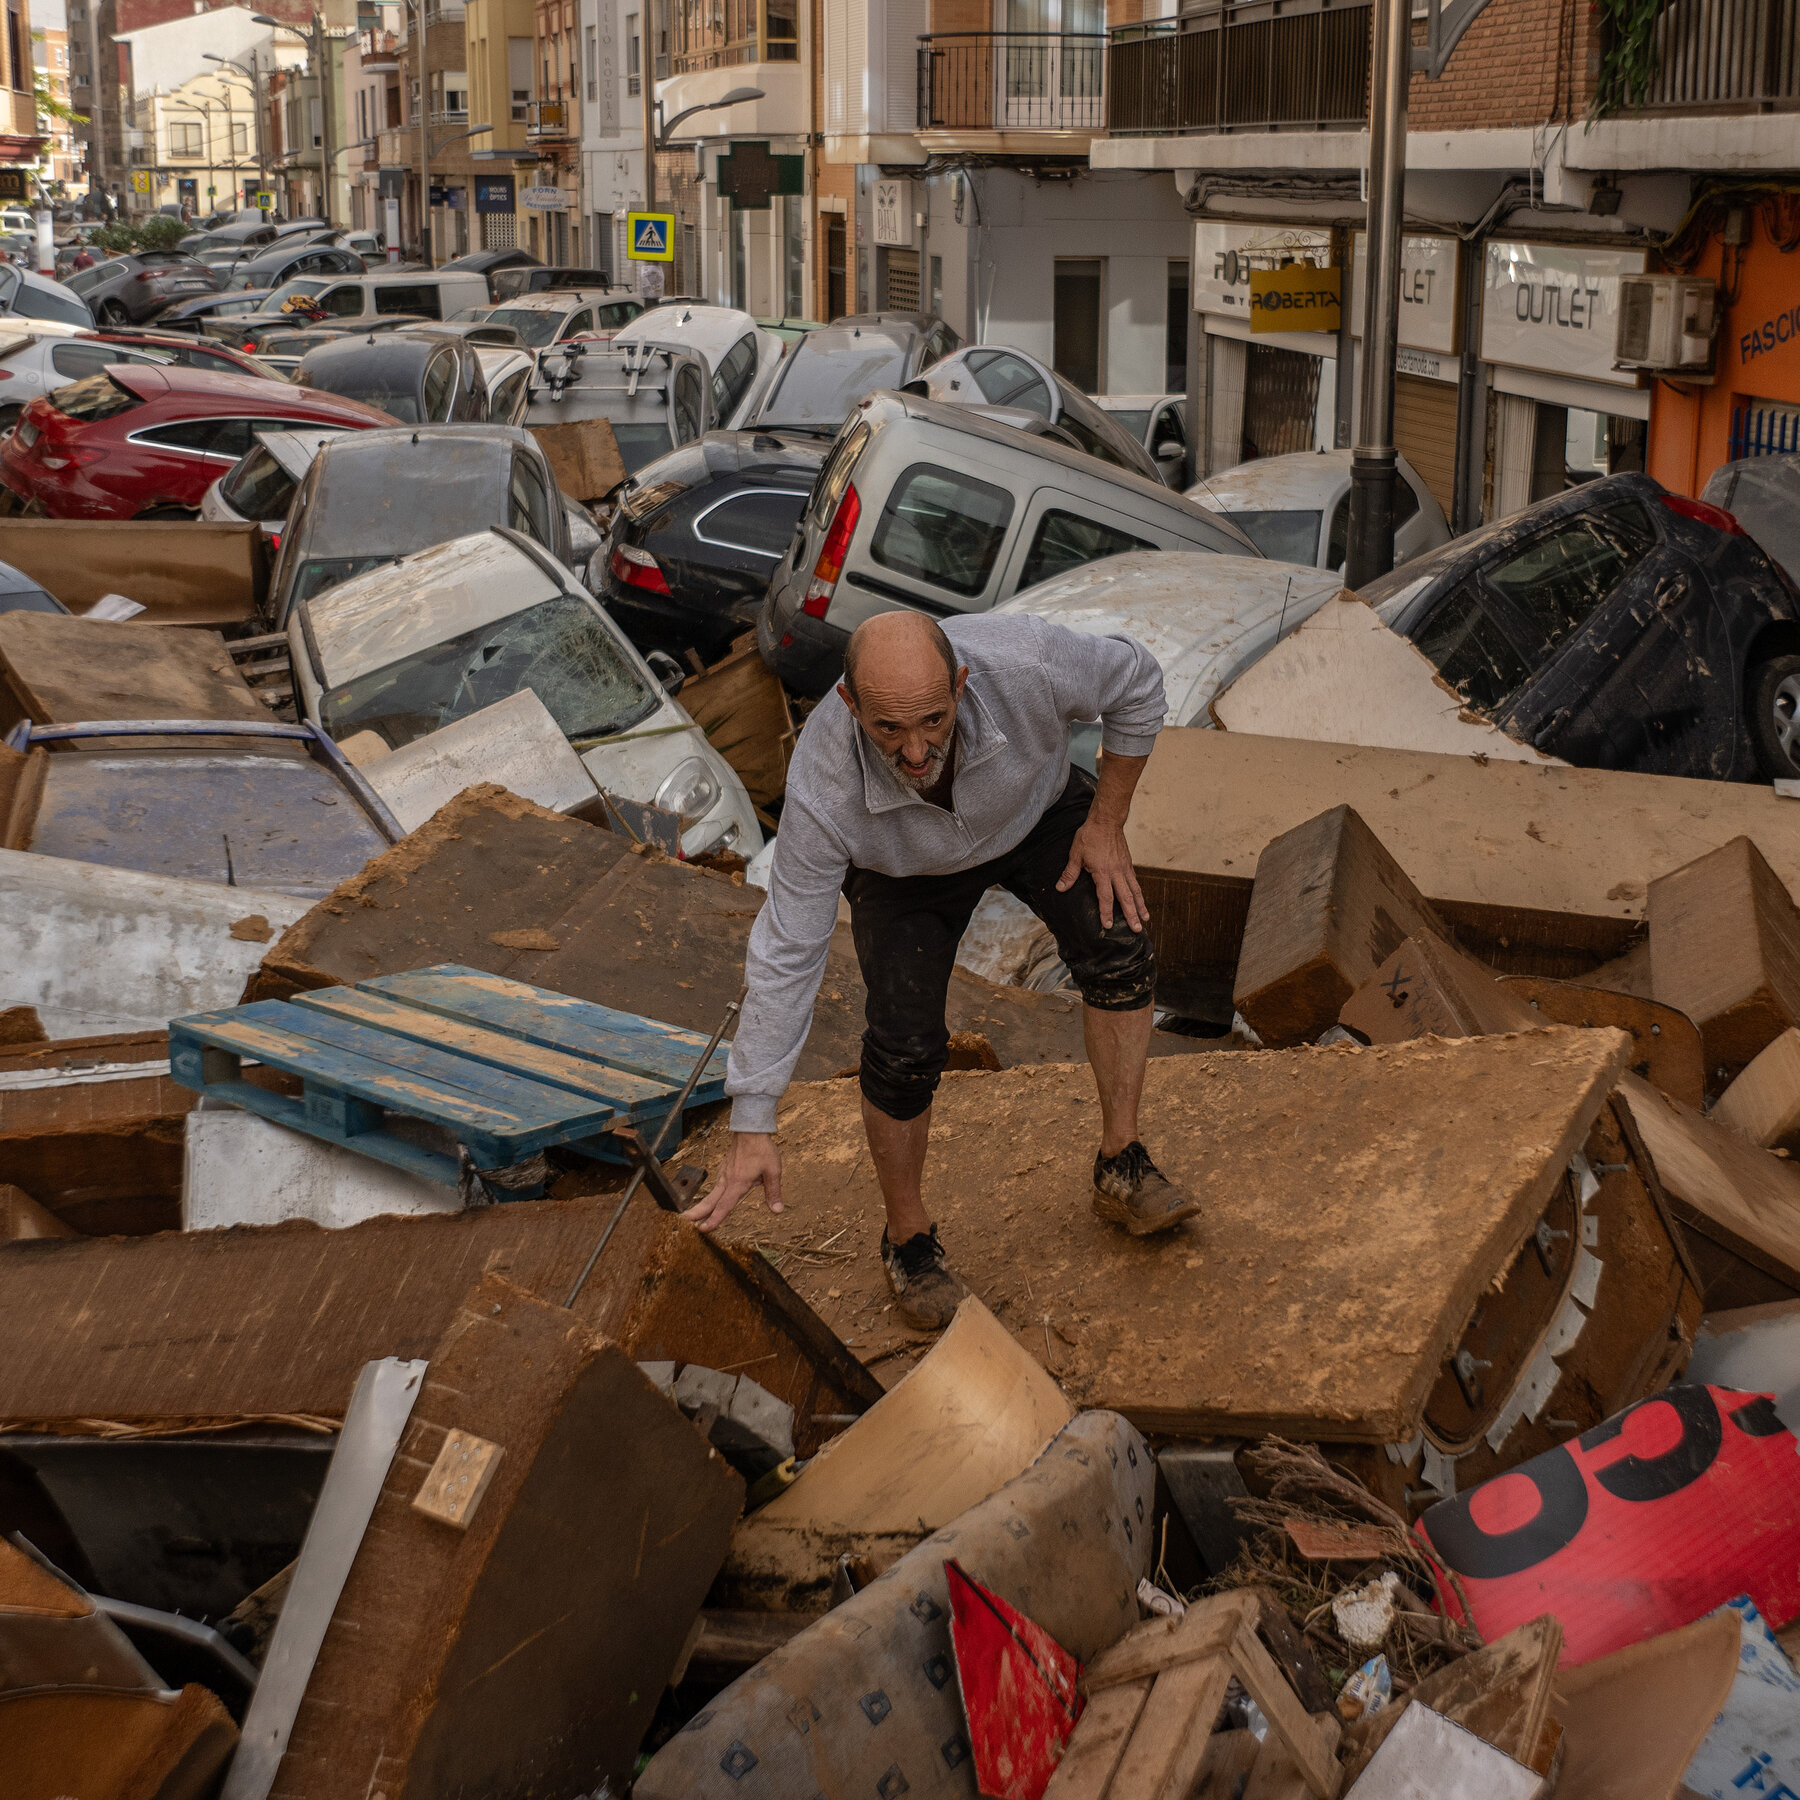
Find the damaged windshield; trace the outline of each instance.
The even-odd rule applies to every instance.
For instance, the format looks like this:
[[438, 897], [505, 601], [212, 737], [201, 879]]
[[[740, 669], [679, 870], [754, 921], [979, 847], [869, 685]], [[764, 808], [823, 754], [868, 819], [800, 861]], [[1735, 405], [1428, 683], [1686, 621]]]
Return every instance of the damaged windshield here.
[[456, 637], [332, 689], [320, 703], [320, 721], [327, 733], [338, 740], [357, 730], [373, 730], [395, 749], [530, 687], [568, 738], [578, 742], [626, 730], [655, 711], [660, 702], [609, 630], [594, 601], [567, 594]]

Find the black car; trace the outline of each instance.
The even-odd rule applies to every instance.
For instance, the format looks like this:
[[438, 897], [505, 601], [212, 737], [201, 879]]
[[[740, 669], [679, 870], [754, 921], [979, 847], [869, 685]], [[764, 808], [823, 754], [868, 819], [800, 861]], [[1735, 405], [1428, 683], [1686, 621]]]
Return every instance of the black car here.
[[484, 422], [487, 415], [487, 388], [476, 349], [461, 337], [422, 330], [390, 333], [348, 333], [304, 353], [293, 375], [294, 384], [362, 401], [407, 424]]
[[733, 640], [753, 628], [772, 573], [788, 548], [830, 441], [814, 434], [748, 429], [716, 432], [646, 464], [622, 490], [608, 546], [603, 583], [599, 567], [591, 571], [589, 585], [640, 651], [663, 650], [680, 659], [691, 648], [709, 665], [727, 653]]
[[1617, 474], [1571, 489], [1411, 561], [1360, 590], [1391, 627], [1413, 641], [1468, 703], [1514, 737], [1575, 765], [1713, 779], [1800, 777], [1793, 702], [1800, 693], [1800, 592], [1726, 511], [1670, 492], [1645, 474]]
[[284, 239], [251, 257], [241, 258], [231, 269], [226, 283], [228, 290], [271, 290], [298, 276], [325, 275], [361, 275], [368, 268], [363, 258], [354, 251], [314, 241], [288, 242]]
[[192, 299], [173, 302], [154, 317], [157, 331], [215, 335], [230, 337], [236, 321], [255, 313], [267, 293], [253, 290], [246, 292], [223, 291], [204, 294]]
[[499, 271], [517, 268], [533, 268], [541, 266], [538, 258], [522, 247], [473, 251], [446, 262], [441, 267], [448, 271], [471, 272], [481, 274], [487, 280], [491, 298], [495, 296], [494, 278]]
[[788, 353], [781, 371], [757, 415], [756, 423], [775, 429], [807, 430], [832, 437], [858, 401], [875, 390], [902, 387], [940, 358], [960, 347], [961, 339], [946, 322], [928, 315], [885, 312], [847, 316], [808, 334]]

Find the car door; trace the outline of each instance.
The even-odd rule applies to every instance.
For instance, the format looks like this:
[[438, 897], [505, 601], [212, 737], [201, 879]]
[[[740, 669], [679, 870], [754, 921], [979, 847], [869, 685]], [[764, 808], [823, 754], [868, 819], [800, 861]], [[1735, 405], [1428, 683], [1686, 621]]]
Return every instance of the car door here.
[[1084, 495], [1048, 487], [1037, 489], [1030, 497], [1000, 589], [1001, 599], [1096, 560], [1133, 551], [1187, 548], [1182, 541]]
[[1619, 496], [1554, 522], [1482, 571], [1485, 586], [1509, 605], [1540, 643], [1532, 683], [1496, 721], [1547, 752], [1578, 764], [1707, 778], [1729, 772], [1736, 729], [1735, 709], [1718, 708], [1705, 673], [1713, 603], [1710, 589], [1688, 558], [1660, 538], [1650, 514], [1635, 498]]
[[130, 434], [130, 442], [150, 446], [179, 457], [229, 464], [237, 462], [250, 449], [252, 421], [244, 418], [203, 418], [149, 427]]
[[552, 512], [552, 503], [542, 471], [531, 456], [519, 450], [514, 455], [508, 498], [508, 523], [511, 528], [524, 533], [554, 555], [561, 553]]
[[580, 307], [570, 314], [565, 321], [558, 337], [558, 341], [564, 341], [585, 334], [592, 333], [595, 329], [595, 317], [591, 307]]

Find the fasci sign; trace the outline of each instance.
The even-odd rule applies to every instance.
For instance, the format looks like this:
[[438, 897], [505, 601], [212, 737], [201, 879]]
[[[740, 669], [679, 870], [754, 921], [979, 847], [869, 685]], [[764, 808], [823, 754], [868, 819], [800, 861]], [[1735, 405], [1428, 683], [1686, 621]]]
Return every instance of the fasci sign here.
[[1486, 245], [1480, 355], [1485, 361], [1630, 387], [1638, 386], [1636, 373], [1613, 369], [1622, 277], [1644, 272], [1644, 252], [1492, 240]]

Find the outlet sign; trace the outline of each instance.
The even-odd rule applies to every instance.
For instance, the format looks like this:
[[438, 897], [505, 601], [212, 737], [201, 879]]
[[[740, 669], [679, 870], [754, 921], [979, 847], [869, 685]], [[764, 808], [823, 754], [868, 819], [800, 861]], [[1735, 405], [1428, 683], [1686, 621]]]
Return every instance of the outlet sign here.
[[[1457, 240], [1451, 237], [1407, 234], [1402, 238], [1398, 328], [1399, 345], [1446, 356], [1458, 352]], [[1360, 338], [1364, 333], [1367, 233], [1355, 233], [1351, 282], [1352, 332]]]
[[1622, 277], [1645, 272], [1645, 252], [1491, 239], [1486, 246], [1480, 353], [1484, 361], [1630, 388], [1638, 387], [1637, 373], [1613, 368]]

